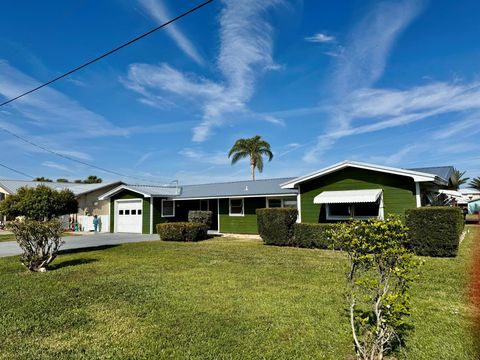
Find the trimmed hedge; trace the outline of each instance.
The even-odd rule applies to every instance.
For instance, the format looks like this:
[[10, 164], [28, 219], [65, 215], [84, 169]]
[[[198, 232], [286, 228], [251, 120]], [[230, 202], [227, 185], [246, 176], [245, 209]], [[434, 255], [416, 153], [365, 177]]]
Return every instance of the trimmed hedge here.
[[406, 212], [406, 225], [409, 229], [410, 245], [414, 252], [418, 255], [440, 257], [449, 257], [456, 256], [458, 249], [460, 236], [464, 228], [464, 221], [462, 212], [459, 208], [449, 207], [421, 207], [423, 208], [408, 209]]
[[212, 223], [212, 218], [213, 214], [212, 211], [211, 211], [192, 210], [188, 212], [188, 221], [192, 223], [195, 223], [202, 224], [208, 229], [211, 227]]
[[332, 233], [337, 226], [337, 224], [330, 224], [308, 223], [298, 223], [294, 225], [294, 239], [292, 245], [298, 247], [305, 248], [334, 249], [334, 241], [332, 235]]
[[207, 228], [202, 224], [193, 223], [185, 222], [174, 222], [170, 223], [165, 223], [157, 224], [157, 232], [161, 240], [166, 241], [173, 241], [190, 242], [203, 240], [207, 238]]
[[296, 209], [288, 208], [269, 208], [265, 209], [256, 209], [258, 229], [259, 234], [266, 245], [291, 246], [293, 244], [294, 234], [294, 226], [298, 216], [298, 212]]

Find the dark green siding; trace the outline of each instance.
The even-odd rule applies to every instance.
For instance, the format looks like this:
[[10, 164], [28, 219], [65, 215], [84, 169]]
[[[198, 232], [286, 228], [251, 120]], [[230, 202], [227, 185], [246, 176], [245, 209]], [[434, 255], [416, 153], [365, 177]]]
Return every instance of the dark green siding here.
[[372, 189], [383, 189], [384, 209], [385, 215], [392, 213], [403, 216], [406, 209], [412, 208], [416, 207], [415, 192], [415, 184], [412, 178], [355, 168], [347, 168], [319, 178], [300, 184], [301, 196], [301, 221], [317, 223], [325, 220], [324, 207], [313, 203], [314, 197], [325, 191], [353, 190]]
[[110, 232], [114, 232], [114, 225], [115, 213], [114, 215], [115, 208], [114, 204], [115, 200], [139, 199], [143, 199], [142, 218], [142, 233], [146, 234], [150, 234], [150, 198], [145, 198], [141, 195], [128, 190], [124, 190], [116, 194], [110, 199]]
[[229, 216], [229, 199], [220, 199], [220, 232], [225, 233], [252, 234], [258, 234], [257, 223], [256, 209], [266, 207], [266, 201], [265, 197], [261, 197], [257, 198], [244, 198], [244, 216]]

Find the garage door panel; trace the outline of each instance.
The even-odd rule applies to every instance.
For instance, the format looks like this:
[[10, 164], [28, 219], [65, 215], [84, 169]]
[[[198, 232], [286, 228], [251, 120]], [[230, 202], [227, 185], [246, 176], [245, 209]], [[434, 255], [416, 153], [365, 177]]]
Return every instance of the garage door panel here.
[[118, 232], [133, 233], [142, 233], [142, 200], [131, 200], [127, 201], [117, 201], [116, 204], [116, 218], [115, 216], [116, 230]]

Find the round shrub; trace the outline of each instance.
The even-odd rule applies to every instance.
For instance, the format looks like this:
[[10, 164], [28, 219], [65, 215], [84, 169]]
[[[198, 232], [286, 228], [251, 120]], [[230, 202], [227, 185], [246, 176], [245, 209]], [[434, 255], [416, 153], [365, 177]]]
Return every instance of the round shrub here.
[[192, 210], [188, 212], [188, 221], [192, 223], [195, 223], [202, 224], [208, 229], [211, 227], [212, 223], [212, 219], [213, 215], [212, 211], [211, 211]]
[[206, 239], [207, 235], [207, 228], [203, 224], [199, 224], [186, 222], [173, 222], [171, 223], [165, 223], [157, 224], [157, 232], [161, 240], [166, 241], [170, 241], [189, 242], [198, 241]]
[[258, 229], [259, 233], [265, 244], [269, 245], [288, 246], [292, 245], [294, 236], [294, 226], [298, 216], [298, 212], [296, 209], [288, 208], [270, 208], [266, 209], [256, 209]]

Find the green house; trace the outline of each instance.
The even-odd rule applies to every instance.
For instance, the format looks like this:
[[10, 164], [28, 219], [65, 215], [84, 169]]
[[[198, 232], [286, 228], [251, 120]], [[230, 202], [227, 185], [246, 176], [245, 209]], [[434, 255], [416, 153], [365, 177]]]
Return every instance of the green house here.
[[345, 161], [301, 177], [177, 186], [121, 185], [103, 195], [98, 200], [110, 200], [110, 232], [154, 233], [157, 223], [168, 222], [187, 221], [189, 210], [210, 210], [213, 214], [212, 232], [224, 233], [257, 234], [256, 209], [270, 207], [293, 207], [299, 210], [298, 222], [334, 222], [352, 218], [366, 219], [372, 217], [383, 218], [388, 212], [403, 215], [406, 209], [429, 205], [433, 200], [438, 190], [448, 187], [453, 168], [450, 166], [414, 169], [402, 169], [349, 161]]

